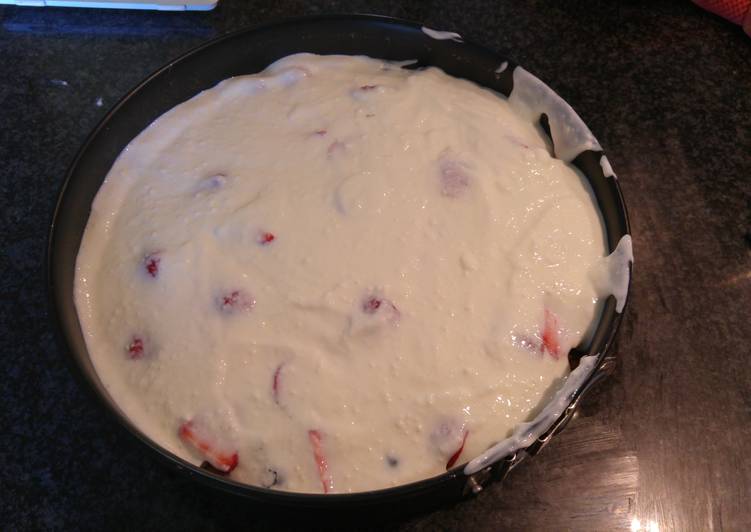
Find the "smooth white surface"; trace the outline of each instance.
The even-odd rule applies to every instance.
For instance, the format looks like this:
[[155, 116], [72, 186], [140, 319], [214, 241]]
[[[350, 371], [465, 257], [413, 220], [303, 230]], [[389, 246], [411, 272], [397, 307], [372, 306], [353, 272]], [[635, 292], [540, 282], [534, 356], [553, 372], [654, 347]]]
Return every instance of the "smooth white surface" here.
[[[240, 460], [233, 479], [267, 486], [272, 469], [281, 480], [278, 489], [317, 492], [323, 488], [308, 431], [319, 431], [334, 491], [358, 491], [396, 485], [441, 473], [468, 431], [460, 463], [512, 434], [519, 423], [534, 418], [560, 388], [567, 371], [566, 351], [577, 343], [591, 323], [601, 294], [591, 277], [605, 256], [602, 224], [586, 182], [570, 165], [552, 157], [534, 124], [515, 112], [504, 97], [431, 69], [414, 73], [371, 58], [302, 55], [287, 57], [260, 74], [227, 80], [166, 113], [136, 138], [118, 158], [96, 198], [77, 263], [77, 307], [94, 365], [113, 398], [144, 432], [171, 451], [199, 464], [205, 457], [177, 437], [180, 424], [192, 419], [224, 449], [236, 449]], [[546, 310], [558, 318], [559, 358], [542, 348]], [[216, 302], [232, 291], [242, 292], [246, 305], [232, 313]], [[144, 338], [144, 357], [131, 360], [126, 350], [134, 335]], [[157, 253], [161, 261], [154, 278], [144, 269], [144, 256]], [[363, 304], [375, 297], [381, 304], [375, 313], [364, 312]], [[258, 242], [265, 231], [276, 237], [265, 246]]]

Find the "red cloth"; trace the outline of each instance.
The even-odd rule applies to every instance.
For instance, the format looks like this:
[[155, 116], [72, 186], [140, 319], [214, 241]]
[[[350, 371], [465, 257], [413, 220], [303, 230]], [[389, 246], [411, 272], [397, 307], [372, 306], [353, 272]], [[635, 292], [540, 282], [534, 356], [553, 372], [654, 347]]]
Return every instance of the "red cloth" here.
[[741, 25], [748, 16], [751, 9], [751, 0], [693, 0], [697, 5], [722, 17], [727, 19], [736, 24]]

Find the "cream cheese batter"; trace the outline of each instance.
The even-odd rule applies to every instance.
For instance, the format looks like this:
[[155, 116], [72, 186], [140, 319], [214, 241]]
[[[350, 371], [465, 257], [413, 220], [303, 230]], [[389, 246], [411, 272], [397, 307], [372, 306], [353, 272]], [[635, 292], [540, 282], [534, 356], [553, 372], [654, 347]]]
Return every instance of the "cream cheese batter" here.
[[228, 79], [164, 114], [131, 142], [116, 161], [94, 201], [77, 262], [76, 303], [87, 345], [98, 375], [117, 404], [145, 434], [176, 455], [250, 484], [298, 492], [353, 492], [389, 487], [437, 475], [478, 455], [535, 416], [566, 380], [568, 350], [582, 340], [611, 290], [602, 271], [606, 253], [602, 222], [586, 180], [570, 165], [554, 156], [540, 131], [504, 97], [433, 68], [415, 71], [366, 57], [295, 55], [278, 61], [259, 74]]

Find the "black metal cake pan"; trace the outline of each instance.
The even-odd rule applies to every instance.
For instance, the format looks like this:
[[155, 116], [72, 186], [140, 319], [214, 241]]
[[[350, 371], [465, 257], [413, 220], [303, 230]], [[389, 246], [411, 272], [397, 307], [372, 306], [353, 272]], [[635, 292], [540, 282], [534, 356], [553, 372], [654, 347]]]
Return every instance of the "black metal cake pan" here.
[[[90, 360], [74, 303], [75, 263], [93, 199], [118, 155], [138, 134], [163, 113], [229, 77], [256, 73], [284, 56], [296, 53], [363, 55], [395, 61], [415, 61], [407, 68], [438, 67], [451, 75], [469, 80], [507, 96], [513, 92], [515, 63], [483, 47], [454, 36], [427, 31], [419, 24], [386, 17], [366, 15], [341, 15], [292, 19], [239, 31], [204, 44], [169, 63], [138, 85], [112, 108], [85, 141], [66, 174], [53, 215], [48, 244], [47, 265], [49, 299], [60, 342], [70, 358], [77, 373], [99, 402], [118, 422], [168, 464], [196, 480], [265, 504], [301, 508], [354, 508], [396, 503], [414, 505], [454, 500], [481, 491], [486, 482], [501, 479], [524, 458], [537, 453], [570, 418], [584, 393], [597, 381], [612, 370], [614, 359], [610, 351], [623, 315], [617, 311], [614, 297], [607, 299], [591, 341], [568, 354], [572, 370], [583, 356], [594, 357], [596, 361], [577, 389], [566, 399], [566, 408], [540, 431], [534, 441], [468, 475], [463, 464], [435, 477], [393, 488], [350, 494], [306, 494], [278, 491], [243, 484], [196, 466], [168, 452], [138, 429], [123, 413], [104, 388]], [[571, 160], [589, 182], [604, 221], [606, 241], [612, 252], [624, 236], [630, 233], [626, 208], [616, 179], [604, 174], [600, 148], [583, 150]], [[550, 117], [540, 114], [540, 126], [550, 133]]]

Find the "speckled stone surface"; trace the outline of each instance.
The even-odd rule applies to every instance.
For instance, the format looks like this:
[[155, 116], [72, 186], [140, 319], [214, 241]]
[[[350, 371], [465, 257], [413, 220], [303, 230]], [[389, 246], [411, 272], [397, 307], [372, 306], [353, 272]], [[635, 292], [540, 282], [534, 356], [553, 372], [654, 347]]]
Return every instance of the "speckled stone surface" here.
[[[751, 530], [751, 234], [751, 40], [738, 29], [684, 1], [663, 2], [543, 1], [309, 1], [290, 0], [251, 2], [225, 0], [215, 12], [201, 14], [16, 8], [0, 7], [0, 146], [2, 363], [0, 368], [0, 530], [91, 529], [219, 530], [224, 529], [339, 528], [406, 530], [658, 530]], [[103, 412], [79, 386], [54, 340], [46, 308], [43, 261], [49, 218], [65, 169], [83, 140], [116, 100], [157, 67], [203, 41], [231, 30], [287, 16], [330, 12], [371, 12], [419, 20], [432, 27], [455, 31], [516, 60], [556, 89], [582, 116], [607, 150], [631, 211], [636, 258], [633, 293], [618, 346], [619, 365], [615, 374], [585, 399], [578, 417], [542, 453], [475, 498], [428, 513], [397, 519], [386, 509], [345, 522], [337, 514], [311, 515], [270, 511], [190, 482], [163, 466]]]

